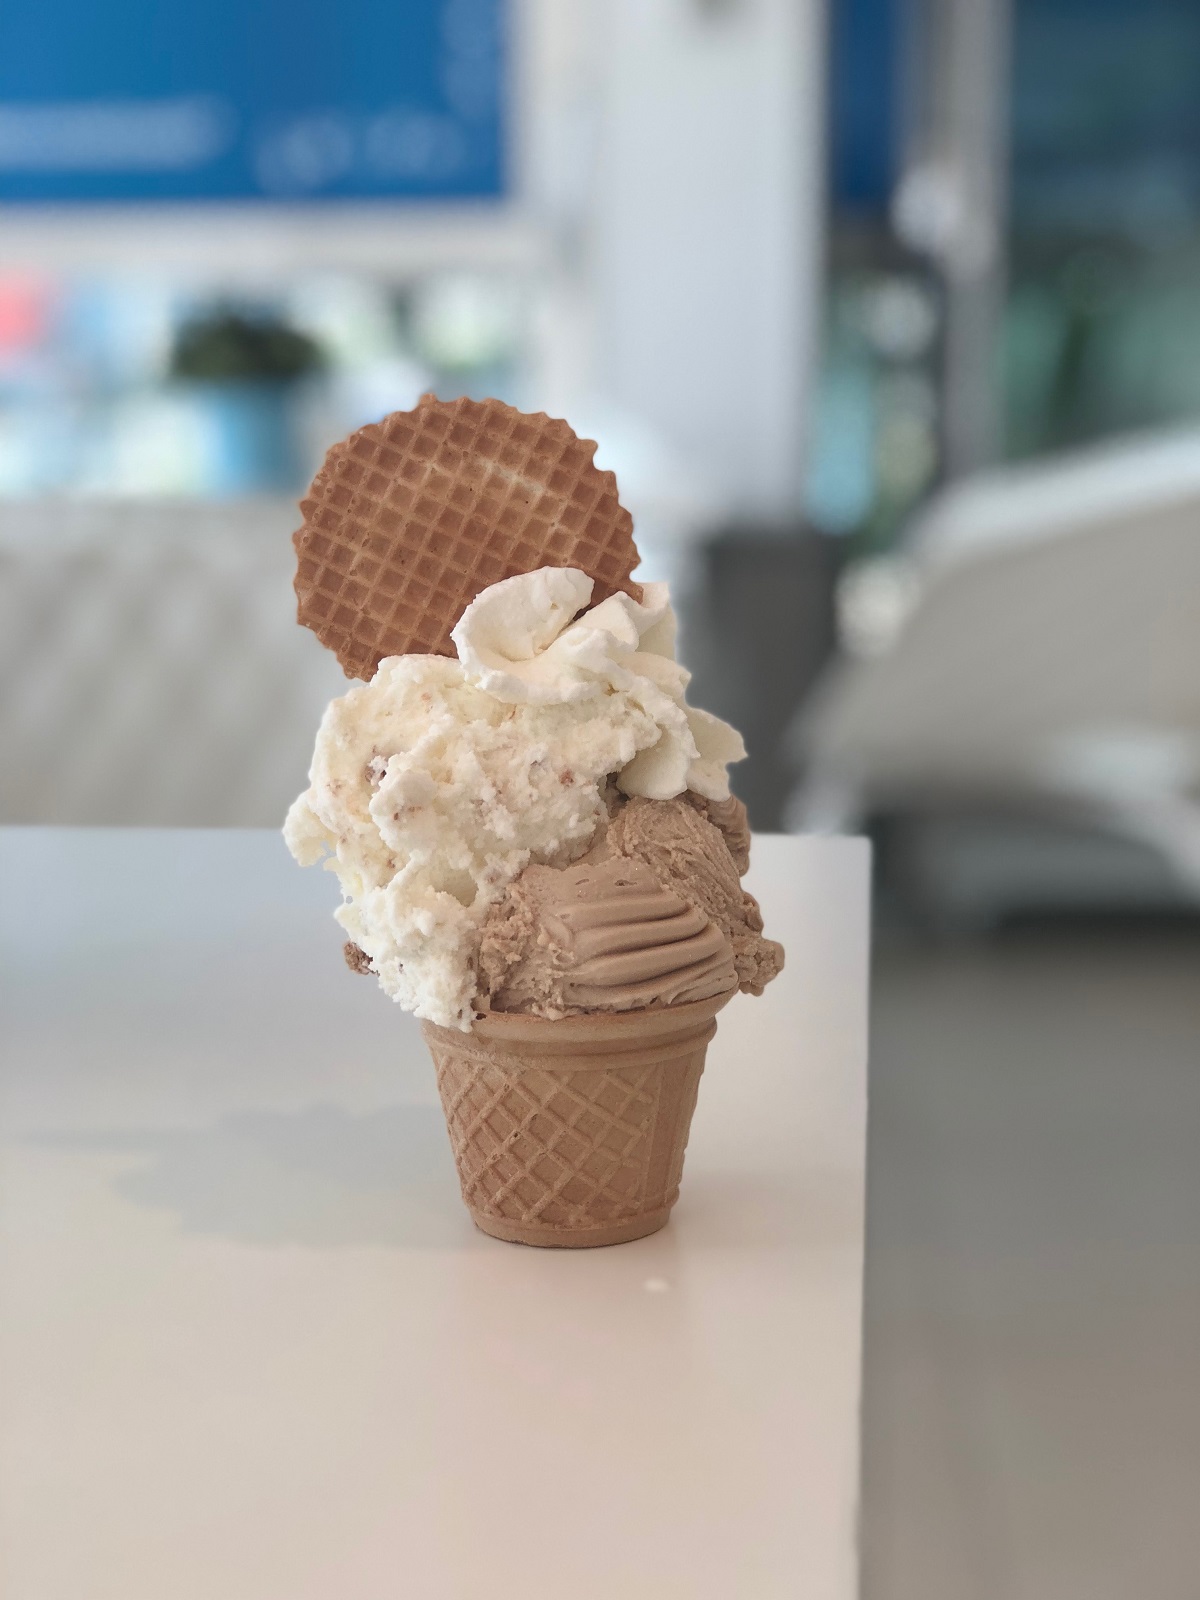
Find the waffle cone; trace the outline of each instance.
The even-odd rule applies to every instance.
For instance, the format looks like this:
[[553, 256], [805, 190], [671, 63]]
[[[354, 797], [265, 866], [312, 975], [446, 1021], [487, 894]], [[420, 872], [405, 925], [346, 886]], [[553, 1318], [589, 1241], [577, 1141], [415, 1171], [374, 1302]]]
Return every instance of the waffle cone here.
[[549, 1020], [512, 1014], [487, 1014], [467, 1034], [425, 1022], [421, 1026], [432, 1056], [465, 1203], [479, 1229], [499, 1239], [539, 1246], [584, 1247], [628, 1242], [662, 1228], [678, 1195], [687, 1140], [708, 1044], [716, 1030], [715, 1013], [730, 999], [730, 993], [681, 1006]]
[[427, 394], [411, 412], [396, 412], [333, 445], [300, 506], [305, 523], [296, 533], [298, 617], [335, 653], [348, 677], [370, 679], [384, 657], [409, 653], [455, 654], [450, 633], [469, 601], [492, 583], [546, 566], [576, 567], [594, 579], [594, 603], [620, 590], [641, 596], [629, 577], [638, 560], [630, 515], [619, 503], [614, 475], [594, 466], [595, 442], [579, 439], [565, 421], [523, 413], [497, 400], [442, 402]]

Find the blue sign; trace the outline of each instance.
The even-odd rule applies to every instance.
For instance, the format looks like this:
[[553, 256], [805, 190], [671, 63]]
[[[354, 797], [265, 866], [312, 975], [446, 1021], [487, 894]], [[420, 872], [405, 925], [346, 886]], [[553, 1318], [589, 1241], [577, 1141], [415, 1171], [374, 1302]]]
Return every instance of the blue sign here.
[[829, 10], [831, 68], [829, 93], [831, 196], [837, 211], [886, 213], [898, 170], [900, 121], [899, 93], [904, 41], [901, 36], [906, 9], [899, 0], [833, 0]]
[[498, 197], [505, 188], [505, 0], [29, 0], [0, 5], [0, 201], [176, 201]]

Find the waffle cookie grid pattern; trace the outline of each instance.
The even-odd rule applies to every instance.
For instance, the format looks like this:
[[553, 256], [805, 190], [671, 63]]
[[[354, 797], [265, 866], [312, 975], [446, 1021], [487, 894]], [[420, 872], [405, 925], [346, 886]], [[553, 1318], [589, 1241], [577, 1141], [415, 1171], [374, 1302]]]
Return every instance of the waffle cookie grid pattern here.
[[551, 1020], [508, 1014], [485, 1013], [468, 1033], [423, 1022], [422, 1030], [432, 1057], [464, 1200], [479, 1228], [493, 1236], [523, 1243], [575, 1247], [633, 1239], [662, 1226], [678, 1194], [689, 1130], [708, 1043], [716, 1030], [715, 1015], [733, 991], [697, 1003], [618, 1014], [586, 1014]]
[[651, 1069], [607, 1073], [505, 1075], [491, 1066], [454, 1085], [445, 1067], [439, 1080], [451, 1135], [459, 1156], [467, 1204], [500, 1215], [576, 1226], [583, 1220], [611, 1220], [639, 1210], [645, 1178], [639, 1151], [649, 1132], [657, 1099], [657, 1074]]
[[621, 590], [639, 594], [629, 577], [638, 559], [630, 515], [619, 503], [614, 475], [594, 467], [595, 443], [579, 439], [565, 422], [542, 415], [525, 415], [496, 400], [441, 402], [427, 395], [416, 408], [363, 428], [332, 448], [300, 506], [305, 524], [296, 532], [298, 617], [336, 654], [347, 676], [369, 679], [385, 656], [408, 653], [455, 654], [450, 634], [464, 608], [482, 589], [502, 579], [549, 565], [577, 567], [594, 579], [593, 603]]

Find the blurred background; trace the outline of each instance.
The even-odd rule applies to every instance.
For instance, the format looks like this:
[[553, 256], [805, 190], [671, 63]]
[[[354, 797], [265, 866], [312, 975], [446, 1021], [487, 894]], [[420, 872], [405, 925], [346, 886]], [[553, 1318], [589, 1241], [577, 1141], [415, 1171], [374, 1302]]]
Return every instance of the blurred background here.
[[672, 582], [697, 701], [742, 726], [752, 754], [734, 778], [758, 830], [868, 831], [876, 843], [877, 917], [864, 1439], [863, 1581], [870, 1600], [1194, 1596], [1200, 1477], [1200, 916], [1200, 8], [1186, 0], [346, 0], [337, 7], [266, 0], [46, 0], [0, 13], [0, 822], [275, 826], [303, 781], [319, 709], [345, 680], [292, 616], [293, 503], [331, 441], [424, 393], [491, 395], [567, 417], [617, 473], [650, 576]]

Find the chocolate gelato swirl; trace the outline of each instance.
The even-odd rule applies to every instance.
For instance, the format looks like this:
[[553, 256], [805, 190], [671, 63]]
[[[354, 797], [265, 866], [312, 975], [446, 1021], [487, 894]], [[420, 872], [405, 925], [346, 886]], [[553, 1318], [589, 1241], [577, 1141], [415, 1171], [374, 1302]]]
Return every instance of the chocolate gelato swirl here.
[[495, 1010], [524, 1012], [551, 1017], [587, 1011], [620, 1011], [685, 1003], [732, 991], [738, 983], [730, 943], [715, 922], [667, 888], [640, 862], [615, 858], [558, 869], [536, 866], [526, 870], [488, 917], [479, 954], [480, 989]]
[[783, 967], [784, 953], [781, 945], [763, 937], [763, 920], [756, 900], [740, 886], [738, 855], [748, 861], [748, 847], [738, 851], [738, 843], [745, 825], [745, 812], [739, 801], [697, 804], [691, 795], [662, 801], [635, 798], [626, 802], [613, 816], [598, 849], [646, 866], [658, 882], [675, 890], [686, 902], [719, 927], [731, 946], [740, 989], [758, 995]]

